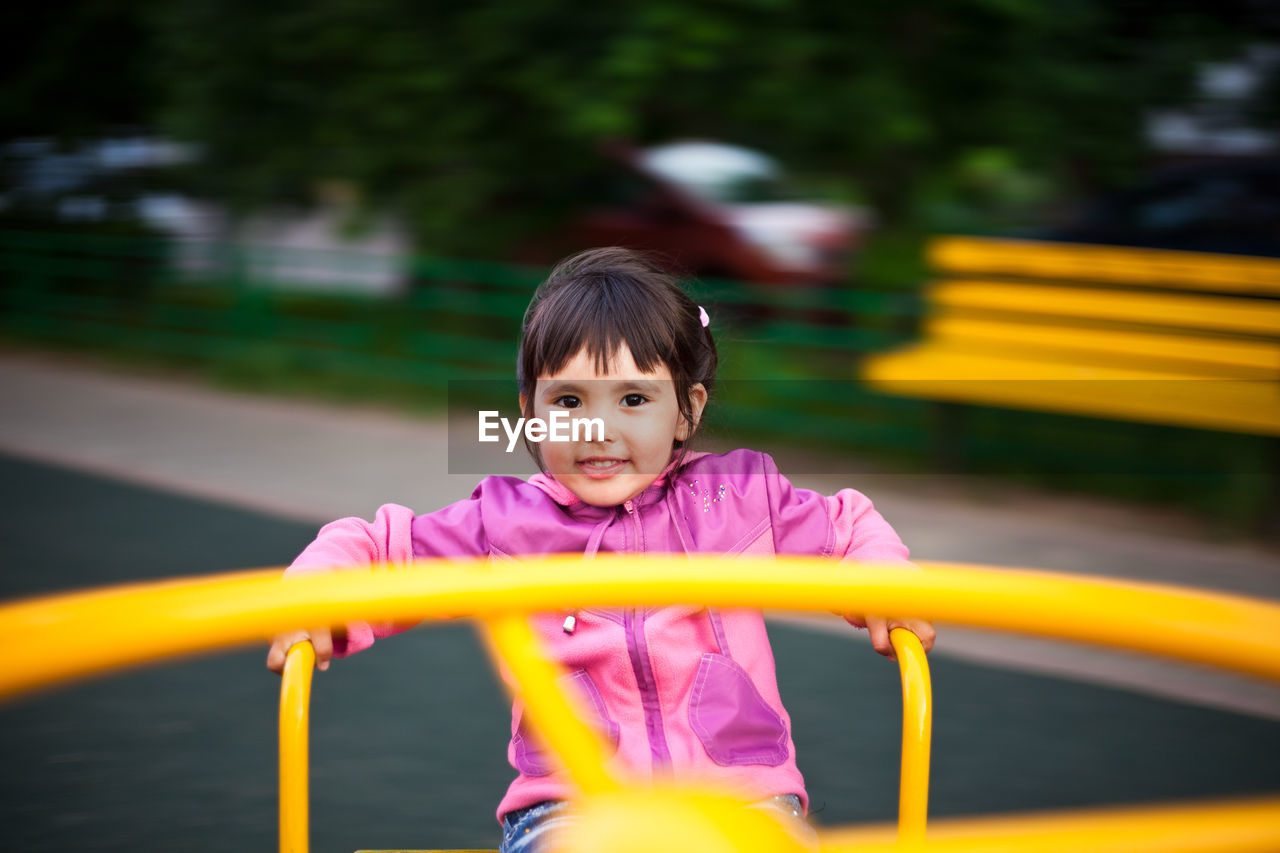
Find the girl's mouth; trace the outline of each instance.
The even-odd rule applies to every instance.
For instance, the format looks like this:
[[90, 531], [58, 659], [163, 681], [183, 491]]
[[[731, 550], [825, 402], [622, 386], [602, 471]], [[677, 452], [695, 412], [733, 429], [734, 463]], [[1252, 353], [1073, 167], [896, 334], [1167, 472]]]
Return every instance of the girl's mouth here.
[[593, 457], [577, 461], [574, 465], [585, 475], [594, 479], [602, 479], [610, 477], [620, 472], [627, 465], [627, 459]]

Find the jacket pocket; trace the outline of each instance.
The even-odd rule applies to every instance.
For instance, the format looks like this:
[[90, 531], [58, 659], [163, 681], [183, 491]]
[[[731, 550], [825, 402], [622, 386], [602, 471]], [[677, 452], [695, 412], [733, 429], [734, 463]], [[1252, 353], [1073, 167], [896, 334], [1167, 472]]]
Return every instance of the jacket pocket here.
[[720, 654], [704, 653], [699, 664], [690, 701], [689, 714], [691, 727], [714, 762], [723, 766], [746, 765], [779, 766], [788, 759], [787, 732], [782, 718], [761, 696], [745, 670], [730, 658]]
[[[619, 741], [620, 731], [619, 725], [609, 717], [601, 694], [587, 672], [582, 668], [558, 678], [558, 682], [563, 690], [575, 695], [583, 705], [588, 715], [587, 722], [608, 742], [610, 755], [616, 752]], [[515, 768], [527, 776], [546, 776], [560, 766], [531, 733], [522, 714], [512, 741]]]

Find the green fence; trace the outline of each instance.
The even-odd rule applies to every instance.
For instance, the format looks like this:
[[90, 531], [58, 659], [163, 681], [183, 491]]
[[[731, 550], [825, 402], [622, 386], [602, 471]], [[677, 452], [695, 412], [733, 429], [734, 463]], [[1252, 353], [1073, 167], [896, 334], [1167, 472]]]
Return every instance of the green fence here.
[[[368, 265], [385, 265], [385, 259], [354, 254], [203, 244], [196, 248], [160, 242], [0, 232], [0, 274], [4, 275], [3, 328], [10, 336], [75, 347], [91, 347], [211, 368], [250, 381], [345, 384], [379, 394], [400, 392], [425, 402], [439, 400], [449, 379], [512, 379], [521, 316], [545, 270], [432, 258], [405, 259], [399, 294], [319, 293], [304, 280], [309, 269], [348, 270], [357, 279]], [[917, 309], [913, 295], [897, 293], [807, 293], [729, 282], [690, 282], [690, 288], [711, 313], [722, 353], [724, 387], [735, 390], [722, 415], [738, 429], [769, 432], [801, 429], [803, 437], [833, 441], [847, 447], [860, 441], [918, 451], [927, 445], [927, 406], [868, 393], [851, 380], [858, 355], [908, 338]], [[786, 390], [786, 403], [768, 399], [756, 382]]]
[[[545, 270], [434, 258], [389, 259], [381, 256], [24, 232], [0, 232], [0, 330], [9, 340], [87, 350], [208, 371], [218, 377], [273, 390], [313, 390], [390, 400], [410, 406], [444, 408], [451, 380], [512, 380], [522, 311]], [[1268, 500], [1273, 444], [1248, 437], [1044, 414], [986, 409], [967, 409], [958, 433], [953, 409], [872, 392], [854, 380], [858, 358], [911, 338], [922, 306], [915, 293], [871, 288], [819, 291], [721, 281], [692, 281], [687, 286], [713, 317], [722, 366], [709, 433], [770, 448], [775, 441], [922, 471], [936, 463], [940, 447], [956, 467], [1139, 498], [1179, 501], [1227, 518], [1256, 518]], [[395, 275], [396, 293], [317, 292], [312, 273], [320, 269], [328, 281]], [[854, 472], [836, 462], [831, 473]]]

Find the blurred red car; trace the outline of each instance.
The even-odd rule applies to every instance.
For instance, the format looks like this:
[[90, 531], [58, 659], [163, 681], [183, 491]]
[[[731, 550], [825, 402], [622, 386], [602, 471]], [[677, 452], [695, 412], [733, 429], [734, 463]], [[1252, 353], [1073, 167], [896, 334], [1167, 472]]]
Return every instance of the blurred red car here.
[[871, 218], [861, 209], [801, 200], [787, 191], [781, 168], [772, 158], [753, 150], [715, 142], [687, 141], [642, 149], [615, 143], [603, 149], [610, 170], [591, 191], [599, 195], [600, 202], [581, 213], [553, 243], [569, 251], [594, 246], [619, 245], [654, 252], [679, 274], [789, 285], [830, 284], [846, 276], [850, 259], [862, 243]]

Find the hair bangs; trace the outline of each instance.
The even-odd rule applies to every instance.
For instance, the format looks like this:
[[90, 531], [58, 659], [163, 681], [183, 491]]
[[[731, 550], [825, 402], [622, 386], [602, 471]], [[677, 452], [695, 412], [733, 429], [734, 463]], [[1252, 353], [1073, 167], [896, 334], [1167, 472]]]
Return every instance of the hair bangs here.
[[536, 317], [527, 323], [521, 357], [520, 383], [523, 391], [540, 376], [558, 372], [583, 349], [599, 373], [606, 373], [622, 344], [626, 344], [638, 368], [647, 373], [661, 366], [675, 367], [680, 359], [677, 344], [679, 316], [670, 311], [655, 311], [654, 300], [625, 273], [598, 273], [578, 276], [572, 284], [551, 290], [539, 301]]

